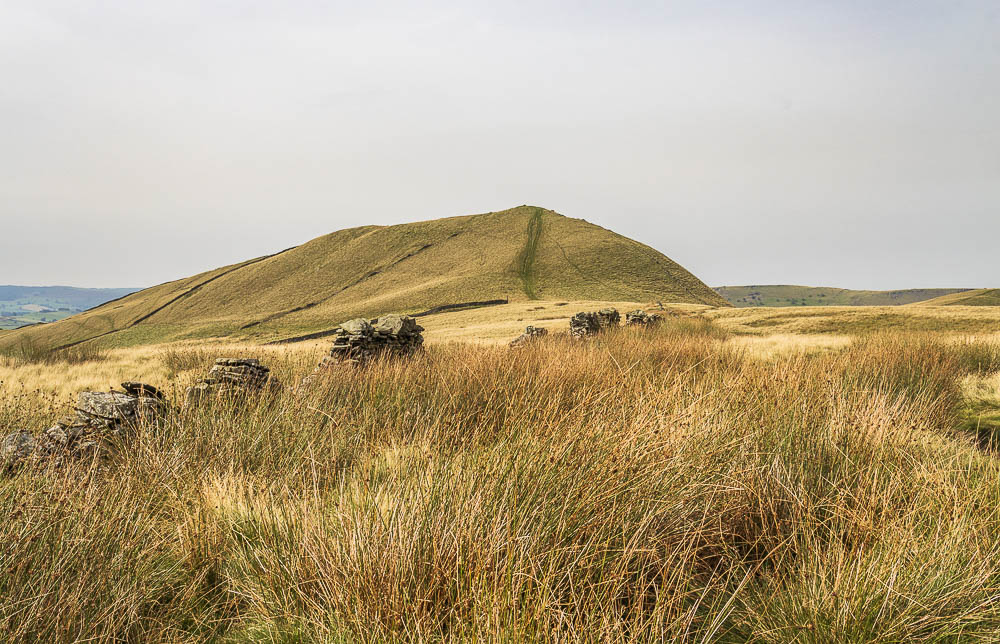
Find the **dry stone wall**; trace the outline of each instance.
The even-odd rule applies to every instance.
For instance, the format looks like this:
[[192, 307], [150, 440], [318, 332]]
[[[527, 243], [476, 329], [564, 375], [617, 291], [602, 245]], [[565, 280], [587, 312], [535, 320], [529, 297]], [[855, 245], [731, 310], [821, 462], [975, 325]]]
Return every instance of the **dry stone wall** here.
[[650, 314], [645, 311], [639, 309], [626, 313], [625, 326], [649, 326], [658, 324], [663, 321], [663, 317], [656, 313]]
[[328, 357], [336, 361], [365, 362], [379, 355], [406, 356], [413, 354], [421, 348], [424, 340], [422, 334], [424, 330], [413, 317], [402, 315], [387, 315], [371, 320], [360, 318], [343, 323], [337, 330], [330, 353]]
[[22, 430], [8, 434], [0, 444], [0, 470], [10, 471], [28, 462], [62, 461], [67, 458], [80, 457], [93, 454], [104, 441], [124, 436], [141, 424], [155, 422], [166, 412], [167, 406], [163, 394], [154, 387], [139, 382], [126, 382], [122, 384], [124, 391], [99, 392], [95, 391], [81, 392], [73, 415], [62, 418], [52, 426], [36, 434]]
[[516, 348], [523, 347], [536, 340], [547, 335], [548, 333], [547, 329], [531, 326], [527, 326], [525, 332], [520, 336], [509, 343], [510, 348]]
[[[9, 473], [29, 463], [61, 463], [67, 459], [94, 454], [104, 442], [117, 438], [127, 438], [139, 426], [161, 421], [169, 410], [164, 394], [151, 385], [130, 381], [121, 384], [123, 391], [86, 391], [79, 394], [74, 414], [58, 420], [53, 426], [38, 433], [22, 430], [9, 433], [0, 442], [0, 473]], [[186, 391], [184, 408], [194, 408], [217, 396], [239, 397], [245, 399], [275, 392], [280, 386], [268, 368], [255, 359], [221, 358], [216, 360], [207, 377]]]
[[[576, 339], [580, 339], [595, 335], [607, 330], [621, 326], [621, 317], [618, 311], [612, 308], [608, 308], [595, 312], [581, 312], [574, 315], [569, 322], [571, 336]], [[651, 326], [663, 322], [664, 316], [658, 313], [648, 313], [640, 308], [626, 313], [625, 317], [624, 326]]]
[[355, 319], [345, 322], [338, 327], [334, 336], [333, 344], [328, 355], [324, 356], [312, 374], [306, 377], [296, 390], [301, 393], [305, 391], [321, 376], [337, 365], [363, 365], [378, 357], [410, 357], [422, 348], [424, 340], [422, 333], [424, 329], [411, 316], [391, 314], [369, 320], [362, 318]]
[[616, 309], [606, 308], [596, 312], [581, 312], [574, 315], [569, 322], [571, 336], [575, 339], [582, 339], [589, 336], [594, 335], [611, 328], [617, 328], [620, 323], [620, 314]]
[[620, 324], [620, 314], [615, 308], [605, 308], [597, 312], [597, 319], [601, 330], [606, 330], [610, 328], [617, 328]]
[[185, 395], [184, 410], [193, 410], [215, 397], [224, 396], [241, 396], [246, 397], [276, 391], [281, 385], [271, 376], [269, 368], [262, 365], [257, 359], [221, 358], [216, 360], [208, 375], [186, 391]]
[[590, 312], [579, 312], [572, 317], [569, 322], [571, 336], [575, 339], [582, 339], [589, 336], [597, 334], [602, 330], [596, 313]]

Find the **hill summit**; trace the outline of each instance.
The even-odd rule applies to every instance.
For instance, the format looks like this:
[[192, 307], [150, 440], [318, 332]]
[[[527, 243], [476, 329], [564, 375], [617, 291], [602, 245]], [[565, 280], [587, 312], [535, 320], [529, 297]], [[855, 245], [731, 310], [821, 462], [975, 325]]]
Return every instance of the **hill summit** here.
[[27, 339], [49, 347], [62, 347], [101, 337], [113, 344], [133, 344], [196, 337], [243, 337], [261, 340], [285, 338], [326, 329], [348, 318], [392, 312], [412, 313], [449, 305], [504, 299], [519, 301], [537, 299], [680, 302], [727, 306], [722, 298], [684, 268], [652, 248], [585, 221], [537, 207], [523, 206], [504, 211], [388, 226], [365, 226], [337, 231], [284, 251], [149, 288], [61, 321], [0, 335], [0, 347]]

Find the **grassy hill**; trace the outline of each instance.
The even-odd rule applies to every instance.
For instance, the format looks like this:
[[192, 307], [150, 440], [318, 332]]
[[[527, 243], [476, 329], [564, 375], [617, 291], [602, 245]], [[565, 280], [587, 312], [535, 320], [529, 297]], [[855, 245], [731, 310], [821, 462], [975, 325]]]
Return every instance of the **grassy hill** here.
[[538, 299], [683, 302], [725, 306], [727, 302], [689, 272], [652, 248], [592, 224], [537, 207], [523, 206], [504, 211], [390, 226], [366, 226], [333, 232], [294, 248], [146, 289], [62, 321], [0, 335], [0, 349], [27, 341], [40, 346], [59, 347], [99, 338], [108, 345], [129, 345], [184, 338], [211, 337], [239, 337], [257, 340], [279, 339], [326, 330], [351, 317], [392, 312], [418, 312], [442, 305], [507, 298], [514, 302]]
[[747, 286], [724, 286], [713, 289], [735, 307], [836, 306], [894, 306], [910, 304], [944, 296], [963, 293], [970, 289], [912, 289], [887, 291], [855, 290], [825, 287], [813, 287], [793, 285], [751, 285]]
[[30, 286], [0, 285], [0, 329], [12, 329], [27, 325], [58, 320], [128, 294], [139, 290], [134, 288], [82, 288], [59, 286]]
[[977, 289], [952, 294], [948, 294], [918, 303], [924, 306], [1000, 306], [1000, 289]]

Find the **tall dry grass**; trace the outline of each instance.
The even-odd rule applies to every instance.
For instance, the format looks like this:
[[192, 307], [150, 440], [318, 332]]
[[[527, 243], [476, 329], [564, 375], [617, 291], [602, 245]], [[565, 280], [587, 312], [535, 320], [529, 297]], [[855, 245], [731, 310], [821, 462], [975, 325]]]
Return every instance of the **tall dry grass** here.
[[[79, 463], [61, 470], [24, 471], [0, 484], [0, 627], [9, 641], [443, 641], [988, 641], [1000, 638], [1000, 468], [995, 457], [958, 430], [963, 379], [1000, 370], [996, 347], [942, 342], [929, 337], [881, 335], [858, 339], [838, 352], [781, 354], [761, 361], [705, 323], [682, 321], [657, 330], [627, 330], [583, 344], [555, 336], [521, 351], [461, 345], [435, 346], [414, 360], [335, 370], [304, 397], [286, 395], [246, 407], [227, 402], [141, 430], [103, 461]], [[30, 398], [0, 399], [0, 423], [41, 424], [49, 410], [33, 408]], [[302, 354], [269, 354], [285, 383], [308, 373]]]

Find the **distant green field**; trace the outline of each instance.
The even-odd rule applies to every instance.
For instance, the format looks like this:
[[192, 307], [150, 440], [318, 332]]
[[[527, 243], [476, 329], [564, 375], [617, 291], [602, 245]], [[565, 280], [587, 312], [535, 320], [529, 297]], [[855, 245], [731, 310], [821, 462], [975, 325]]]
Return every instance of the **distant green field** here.
[[793, 285], [751, 285], [747, 286], [721, 286], [713, 289], [735, 307], [837, 306], [899, 306], [965, 292], [971, 289], [913, 289], [884, 291], [843, 289], [828, 287], [813, 287]]
[[74, 315], [77, 311], [48, 311], [46, 312], [30, 312], [20, 313], [13, 315], [0, 315], [0, 330], [7, 329], [15, 329], [26, 326], [41, 323], [53, 322]]
[[131, 288], [82, 288], [58, 286], [30, 286], [0, 285], [0, 329], [15, 329], [24, 326], [57, 321], [136, 291]]

